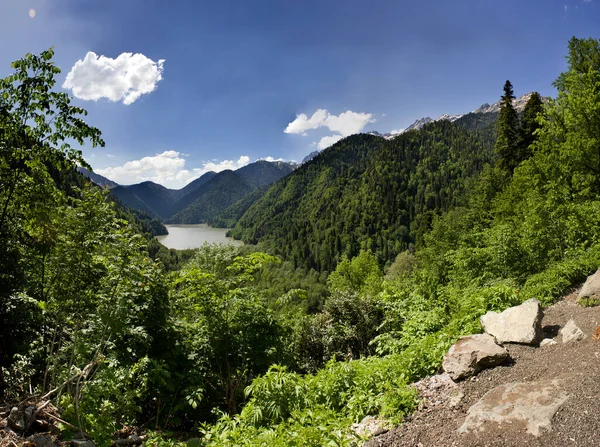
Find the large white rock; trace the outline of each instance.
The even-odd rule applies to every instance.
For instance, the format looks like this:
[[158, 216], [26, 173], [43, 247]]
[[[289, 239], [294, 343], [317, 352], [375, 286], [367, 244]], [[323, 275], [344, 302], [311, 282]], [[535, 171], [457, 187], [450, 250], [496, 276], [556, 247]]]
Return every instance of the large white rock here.
[[512, 307], [500, 313], [491, 311], [482, 316], [480, 320], [485, 332], [493, 336], [501, 343], [506, 343], [537, 344], [543, 339], [543, 333], [541, 323], [543, 314], [540, 302], [536, 299], [530, 299], [518, 306]]
[[457, 381], [476, 374], [486, 368], [493, 367], [502, 364], [508, 357], [508, 353], [504, 347], [498, 345], [495, 341], [493, 337], [487, 334], [478, 334], [460, 338], [449, 350], [443, 361], [443, 369], [453, 380]]
[[542, 382], [518, 383], [510, 383], [499, 386], [489, 391], [476, 404], [469, 408], [465, 422], [458, 430], [459, 433], [483, 433], [489, 428], [500, 425], [505, 431], [518, 433], [524, 429], [529, 433], [538, 437], [542, 432], [551, 431], [551, 422], [555, 413], [569, 396], [561, 390], [559, 381], [540, 381]]
[[584, 298], [595, 298], [600, 299], [600, 268], [594, 274], [590, 275], [587, 279], [578, 295], [578, 300]]
[[562, 336], [563, 343], [567, 343], [581, 340], [585, 338], [585, 335], [581, 329], [575, 324], [574, 320], [570, 319], [566, 324], [560, 331], [560, 333]]

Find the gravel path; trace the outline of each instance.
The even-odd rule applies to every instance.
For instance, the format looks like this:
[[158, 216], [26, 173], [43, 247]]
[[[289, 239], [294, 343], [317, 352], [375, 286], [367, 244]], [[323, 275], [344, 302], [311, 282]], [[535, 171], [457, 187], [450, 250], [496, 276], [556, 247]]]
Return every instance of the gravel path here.
[[[600, 308], [583, 308], [574, 302], [575, 293], [545, 310], [543, 325], [546, 337], [554, 337], [558, 344], [541, 348], [510, 344], [505, 344], [514, 363], [484, 371], [474, 378], [455, 385], [441, 376], [425, 379], [417, 384], [423, 400], [419, 408], [403, 425], [369, 441], [366, 447], [428, 447], [475, 446], [529, 447], [600, 446], [600, 340], [594, 337], [600, 324]], [[524, 427], [513, 427], [510, 431], [498, 424], [493, 425], [482, 433], [465, 435], [457, 433], [457, 429], [464, 423], [468, 409], [488, 391], [500, 385], [515, 382], [527, 382], [558, 379], [569, 397], [554, 416], [551, 432], [543, 432], [538, 438], [527, 433]], [[558, 331], [569, 319], [573, 319], [586, 335], [586, 339], [564, 345]]]

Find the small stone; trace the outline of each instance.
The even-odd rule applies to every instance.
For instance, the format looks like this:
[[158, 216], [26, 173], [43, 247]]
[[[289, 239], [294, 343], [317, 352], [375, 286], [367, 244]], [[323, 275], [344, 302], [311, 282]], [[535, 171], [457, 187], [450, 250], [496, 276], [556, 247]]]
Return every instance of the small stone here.
[[30, 447], [32, 445], [36, 447], [56, 447], [56, 444], [55, 444], [50, 436], [43, 434], [37, 434], [26, 438], [29, 442]]
[[541, 347], [556, 345], [557, 343], [554, 339], [550, 338], [546, 338], [541, 341], [540, 346]]
[[93, 442], [89, 440], [72, 440], [70, 445], [72, 446], [70, 447], [96, 447], [94, 443], [95, 442]]
[[458, 406], [461, 402], [464, 397], [464, 393], [459, 391], [458, 393], [450, 397], [449, 404], [450, 408], [454, 408]]
[[585, 338], [585, 335], [581, 329], [575, 324], [574, 320], [570, 319], [567, 323], [560, 331], [560, 333], [562, 336], [563, 343], [567, 343], [572, 342], [579, 341]]
[[480, 320], [485, 332], [495, 337], [498, 342], [505, 343], [537, 344], [543, 337], [543, 333], [541, 323], [543, 314], [540, 302], [536, 299], [530, 299], [518, 306], [512, 307], [500, 313], [491, 311], [482, 316]]

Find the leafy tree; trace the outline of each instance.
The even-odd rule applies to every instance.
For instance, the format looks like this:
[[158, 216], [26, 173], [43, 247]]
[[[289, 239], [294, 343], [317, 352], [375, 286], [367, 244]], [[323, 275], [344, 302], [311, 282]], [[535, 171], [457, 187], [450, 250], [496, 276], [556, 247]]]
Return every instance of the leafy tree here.
[[[43, 300], [44, 262], [55, 236], [53, 228], [56, 223], [56, 214], [53, 209], [61, 203], [62, 199], [58, 189], [61, 176], [73, 169], [76, 163], [85, 164], [80, 151], [71, 147], [70, 140], [82, 144], [87, 140], [93, 145], [103, 145], [99, 130], [86, 124], [81, 117], [87, 114], [84, 110], [70, 104], [70, 98], [67, 94], [52, 91], [56, 77], [61, 71], [51, 62], [54, 52], [50, 49], [38, 55], [29, 54], [12, 64], [14, 73], [0, 81], [0, 260], [0, 321], [7, 322], [0, 334], [0, 396], [4, 391], [2, 368], [8, 367], [19, 349], [15, 344], [21, 331], [19, 327], [27, 327], [28, 322], [16, 317], [20, 312], [29, 306], [27, 296], [19, 292], [27, 291], [32, 299]], [[29, 275], [28, 270], [34, 270], [41, 281], [27, 285]], [[30, 267], [24, 262], [32, 262]], [[22, 341], [27, 343], [27, 336]]]
[[517, 113], [513, 106], [512, 101], [515, 99], [513, 91], [513, 87], [508, 79], [504, 86], [504, 92], [500, 102], [500, 111], [497, 126], [497, 139], [495, 149], [500, 167], [510, 172], [514, 171], [519, 162], [522, 157], [519, 154], [519, 118]]
[[257, 375], [266, 371], [276, 357], [279, 334], [279, 327], [258, 291], [252, 285], [255, 275], [264, 263], [277, 261], [262, 252], [239, 257], [234, 246], [205, 245], [182, 271], [175, 278], [173, 299], [176, 322], [181, 334], [194, 376], [187, 384], [186, 392], [190, 405], [195, 408], [200, 404], [209, 411], [213, 406], [223, 406], [229, 414], [235, 414], [244, 388]]

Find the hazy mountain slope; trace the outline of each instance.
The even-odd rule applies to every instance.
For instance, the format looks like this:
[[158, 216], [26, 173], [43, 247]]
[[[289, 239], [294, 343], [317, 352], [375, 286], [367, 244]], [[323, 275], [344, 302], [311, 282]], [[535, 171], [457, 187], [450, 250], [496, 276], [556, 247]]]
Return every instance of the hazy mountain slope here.
[[216, 216], [208, 220], [208, 224], [213, 227], [222, 228], [231, 228], [234, 226], [250, 207], [251, 205], [259, 199], [267, 192], [271, 185], [264, 185], [251, 192]]
[[178, 191], [170, 189], [150, 181], [146, 181], [138, 184], [116, 187], [110, 191], [121, 200], [126, 205], [133, 208], [145, 211], [154, 216], [164, 218], [172, 214], [173, 204], [178, 196]]
[[120, 186], [117, 183], [109, 179], [82, 167], [77, 167], [77, 171], [84, 176], [88, 178], [93, 182], [99, 186], [103, 187], [107, 187], [110, 189]]
[[211, 218], [218, 215], [230, 206], [251, 192], [254, 188], [235, 172], [230, 170], [226, 170], [219, 173], [202, 187], [182, 199], [184, 201], [194, 195], [194, 200], [182, 208], [168, 219], [166, 223], [173, 223], [190, 224], [207, 222]]
[[271, 184], [293, 171], [296, 166], [286, 162], [270, 162], [263, 160], [259, 160], [256, 162], [245, 166], [235, 171], [243, 179], [251, 186], [255, 188]]
[[184, 187], [182, 189], [178, 190], [177, 199], [178, 200], [191, 193], [201, 187], [217, 175], [217, 173], [213, 171], [209, 171], [198, 178], [189, 183]]
[[485, 162], [491, 159], [493, 151], [492, 140], [448, 121], [439, 121], [427, 125], [420, 130], [407, 132], [391, 140], [364, 134], [351, 136], [340, 141], [271, 187], [267, 193], [249, 208], [232, 231], [233, 236], [250, 243], [263, 242], [296, 264], [321, 270], [331, 270], [343, 255], [354, 256], [362, 249], [371, 249], [384, 262], [390, 260], [416, 240], [427, 227], [432, 214], [456, 204], [463, 190], [465, 179], [479, 171]]

